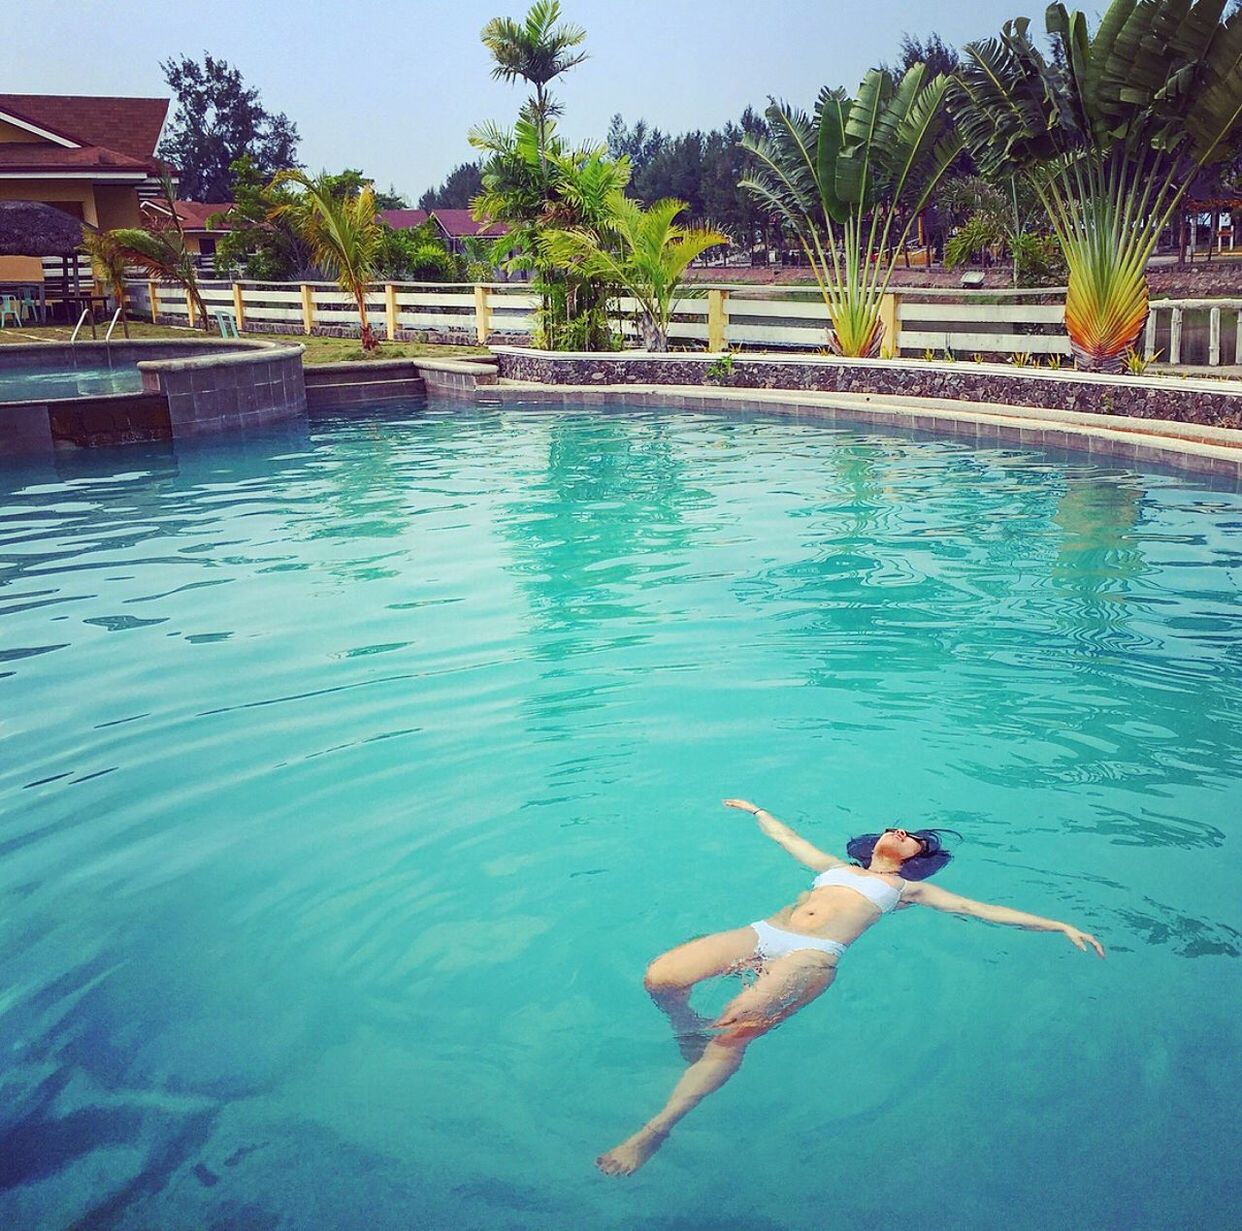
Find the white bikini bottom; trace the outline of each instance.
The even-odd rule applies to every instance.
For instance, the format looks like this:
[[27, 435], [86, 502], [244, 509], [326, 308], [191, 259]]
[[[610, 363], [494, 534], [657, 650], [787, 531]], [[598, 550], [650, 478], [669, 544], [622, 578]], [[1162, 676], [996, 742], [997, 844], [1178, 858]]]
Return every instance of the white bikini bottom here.
[[756, 936], [755, 956], [768, 961], [801, 950], [815, 950], [839, 957], [845, 953], [847, 946], [837, 941], [795, 933], [774, 927], [765, 921], [759, 921], [750, 925]]

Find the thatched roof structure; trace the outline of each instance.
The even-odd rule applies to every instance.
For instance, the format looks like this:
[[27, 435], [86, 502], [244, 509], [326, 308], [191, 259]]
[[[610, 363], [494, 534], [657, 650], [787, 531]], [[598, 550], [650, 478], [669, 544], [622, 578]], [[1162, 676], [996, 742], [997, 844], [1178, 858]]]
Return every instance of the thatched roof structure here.
[[96, 229], [57, 208], [40, 202], [23, 201], [0, 201], [0, 256], [48, 256], [71, 257], [78, 253], [82, 241], [83, 231]]

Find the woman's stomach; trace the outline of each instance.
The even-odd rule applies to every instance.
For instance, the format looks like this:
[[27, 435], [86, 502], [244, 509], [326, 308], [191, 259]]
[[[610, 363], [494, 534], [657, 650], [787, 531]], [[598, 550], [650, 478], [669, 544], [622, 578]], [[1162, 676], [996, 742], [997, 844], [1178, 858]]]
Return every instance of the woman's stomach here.
[[876, 912], [871, 908], [833, 900], [838, 896], [835, 891], [815, 891], [793, 905], [777, 913], [769, 921], [773, 925], [825, 939], [832, 939], [847, 945], [857, 939], [876, 919]]

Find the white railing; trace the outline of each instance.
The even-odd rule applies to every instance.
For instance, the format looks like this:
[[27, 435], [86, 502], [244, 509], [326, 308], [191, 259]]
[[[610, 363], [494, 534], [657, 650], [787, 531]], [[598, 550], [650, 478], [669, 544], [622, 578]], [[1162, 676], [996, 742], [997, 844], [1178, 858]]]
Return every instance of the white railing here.
[[[533, 311], [539, 301], [521, 284], [488, 285], [428, 283], [395, 283], [372, 286], [365, 300], [372, 327], [393, 339], [402, 331], [423, 331], [453, 336], [471, 344], [496, 332], [526, 336], [533, 330]], [[359, 321], [355, 300], [334, 283], [319, 282], [293, 284], [200, 282], [199, 290], [208, 313], [224, 310], [232, 313], [243, 332], [248, 324], [271, 330], [281, 327], [290, 333], [311, 333], [322, 327], [357, 328]], [[190, 317], [185, 290], [175, 285], [133, 280], [126, 285], [129, 302], [139, 311], [161, 317]]]
[[[960, 358], [978, 354], [1069, 355], [1070, 347], [1063, 326], [1063, 288], [973, 291], [939, 291], [902, 288], [885, 297], [886, 349], [914, 355], [951, 352]], [[671, 344], [720, 351], [730, 346], [819, 350], [828, 344], [828, 313], [816, 288], [703, 285], [677, 304], [670, 329]], [[496, 335], [530, 335], [539, 298], [524, 284], [389, 283], [373, 286], [367, 296], [367, 312], [376, 331], [392, 338], [423, 331], [476, 344]], [[334, 283], [201, 282], [200, 289], [208, 314], [225, 309], [233, 314], [240, 328], [310, 333], [325, 327], [358, 328], [355, 302]], [[135, 280], [127, 285], [135, 309], [161, 317], [190, 317], [184, 290], [170, 285]], [[636, 339], [635, 302], [624, 296], [614, 304], [621, 330], [629, 338]]]
[[[1207, 313], [1207, 366], [1221, 366], [1222, 350], [1222, 313], [1233, 314], [1233, 364], [1242, 366], [1242, 299], [1162, 299], [1150, 301], [1144, 340], [1144, 353], [1148, 360], [1156, 358], [1159, 352], [1171, 366], [1183, 363], [1187, 326], [1186, 313]], [[1162, 327], [1160, 313], [1169, 312], [1167, 331]], [[1167, 341], [1167, 346], [1157, 348], [1157, 341]]]

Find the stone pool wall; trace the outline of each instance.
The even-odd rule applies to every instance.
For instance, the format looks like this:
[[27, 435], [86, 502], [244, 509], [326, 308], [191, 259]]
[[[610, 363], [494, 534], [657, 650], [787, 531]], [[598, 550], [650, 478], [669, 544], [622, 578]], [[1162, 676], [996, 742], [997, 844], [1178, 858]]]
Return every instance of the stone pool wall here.
[[166, 399], [158, 394], [133, 393], [104, 395], [49, 401], [43, 408], [48, 424], [52, 443], [77, 447], [97, 447], [107, 445], [171, 440], [173, 436]]
[[252, 343], [243, 351], [215, 356], [198, 356], [139, 363], [145, 393], [160, 394], [166, 399], [173, 439], [264, 425], [304, 413], [307, 405], [301, 346]]
[[113, 365], [136, 367], [141, 376], [142, 392], [98, 394], [78, 397], [0, 402], [0, 454], [23, 455], [47, 453], [56, 445], [82, 447], [176, 439], [272, 423], [304, 413], [306, 405], [300, 346], [254, 341], [187, 339], [99, 343], [12, 345], [0, 349], [0, 364], [9, 369]]
[[1105, 376], [1069, 371], [1030, 370], [999, 365], [893, 360], [854, 360], [814, 357], [797, 359], [736, 355], [728, 372], [720, 369], [717, 356], [633, 353], [609, 354], [555, 353], [519, 348], [496, 347], [501, 379], [575, 386], [643, 384], [763, 389], [941, 399], [1184, 422], [1242, 429], [1242, 383], [1160, 377]]

